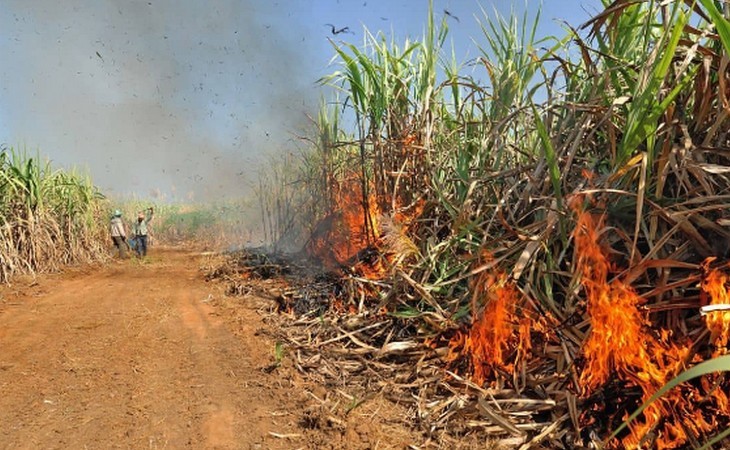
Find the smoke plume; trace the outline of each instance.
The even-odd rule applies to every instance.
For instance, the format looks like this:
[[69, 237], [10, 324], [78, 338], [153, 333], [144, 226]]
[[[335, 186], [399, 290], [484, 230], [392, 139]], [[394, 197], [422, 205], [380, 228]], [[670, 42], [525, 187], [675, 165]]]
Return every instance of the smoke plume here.
[[291, 132], [303, 127], [306, 111], [314, 105], [315, 79], [301, 78], [300, 73], [315, 73], [311, 42], [305, 39], [307, 25], [292, 29], [282, 29], [281, 15], [291, 14], [286, 4], [245, 0], [221, 0], [213, 2], [171, 0], [115, 1], [108, 0], [38, 1], [7, 0], [0, 21], [1, 37], [0, 50], [6, 58], [0, 71], [0, 139], [10, 146], [24, 145], [64, 166], [87, 166], [95, 182], [108, 192], [145, 194], [156, 193], [170, 197], [206, 200], [247, 194], [266, 156], [293, 146]]

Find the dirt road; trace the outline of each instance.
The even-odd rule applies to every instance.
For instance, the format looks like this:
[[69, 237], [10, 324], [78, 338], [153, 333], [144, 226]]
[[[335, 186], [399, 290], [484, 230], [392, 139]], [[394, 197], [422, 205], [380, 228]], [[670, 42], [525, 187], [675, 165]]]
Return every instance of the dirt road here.
[[217, 303], [222, 297], [220, 287], [204, 282], [196, 255], [185, 251], [156, 249], [145, 264], [134, 260], [116, 261], [105, 267], [79, 269], [62, 275], [43, 276], [34, 282], [22, 280], [0, 292], [0, 449], [29, 448], [110, 448], [181, 449], [218, 448], [222, 449], [335, 448], [402, 448], [402, 443], [384, 443], [371, 429], [325, 430], [308, 428], [302, 419], [308, 399], [317, 398], [289, 374], [261, 370], [273, 362], [273, 343], [260, 332], [264, 325], [252, 306], [235, 316]]

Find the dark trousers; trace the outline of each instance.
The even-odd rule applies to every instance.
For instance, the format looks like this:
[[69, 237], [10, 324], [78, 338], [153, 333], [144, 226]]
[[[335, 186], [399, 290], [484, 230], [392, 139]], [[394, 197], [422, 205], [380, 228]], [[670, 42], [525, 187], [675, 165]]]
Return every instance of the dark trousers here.
[[118, 249], [119, 255], [122, 259], [126, 257], [126, 253], [127, 245], [125, 238], [120, 236], [113, 236], [112, 239], [116, 248]]
[[135, 248], [138, 256], [146, 256], [147, 254], [147, 240], [148, 236], [146, 235], [140, 235], [136, 236], [136, 246]]

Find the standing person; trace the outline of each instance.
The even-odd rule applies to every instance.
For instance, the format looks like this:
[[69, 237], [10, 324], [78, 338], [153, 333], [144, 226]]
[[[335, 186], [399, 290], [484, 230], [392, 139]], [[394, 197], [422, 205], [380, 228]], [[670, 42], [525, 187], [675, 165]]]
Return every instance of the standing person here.
[[138, 257], [146, 256], [147, 252], [148, 227], [147, 226], [152, 219], [154, 214], [154, 209], [151, 207], [143, 212], [141, 210], [138, 214], [137, 221], [135, 222], [133, 227], [136, 244], [135, 249]]
[[122, 214], [120, 210], [115, 210], [115, 211], [110, 223], [110, 230], [111, 236], [115, 246], [118, 250], [120, 258], [125, 258], [126, 256], [127, 243], [126, 240], [126, 234], [123, 222], [121, 218]]

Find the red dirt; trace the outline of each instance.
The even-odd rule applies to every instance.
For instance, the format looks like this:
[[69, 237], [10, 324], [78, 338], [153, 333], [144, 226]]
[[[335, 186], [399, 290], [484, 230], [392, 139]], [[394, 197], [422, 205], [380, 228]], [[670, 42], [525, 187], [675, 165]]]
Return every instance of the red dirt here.
[[274, 363], [274, 343], [258, 310], [267, 305], [261, 298], [234, 299], [223, 296], [221, 285], [205, 282], [199, 269], [200, 257], [190, 251], [155, 249], [144, 264], [136, 260], [117, 261], [103, 267], [77, 269], [63, 274], [16, 281], [13, 286], [0, 288], [0, 448], [117, 448], [184, 449], [405, 448], [419, 439], [402, 424], [402, 412], [378, 398], [347, 416], [323, 407], [321, 399], [338, 395], [326, 389], [303, 381], [289, 363], [268, 373], [262, 369]]

